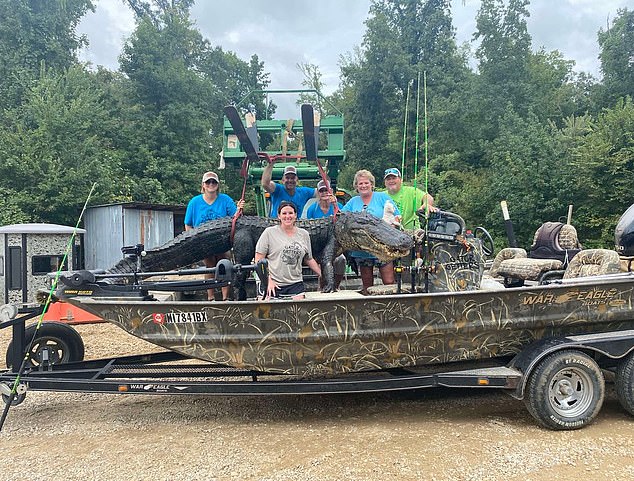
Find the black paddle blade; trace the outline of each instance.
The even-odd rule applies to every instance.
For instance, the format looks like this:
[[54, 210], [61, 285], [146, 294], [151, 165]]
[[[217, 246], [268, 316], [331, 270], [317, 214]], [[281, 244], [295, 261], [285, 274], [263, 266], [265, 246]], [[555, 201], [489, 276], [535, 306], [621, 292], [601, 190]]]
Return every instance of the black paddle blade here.
[[240, 143], [246, 154], [249, 161], [254, 162], [258, 160], [257, 152], [248, 136], [239, 114], [235, 106], [231, 105], [225, 107], [224, 110], [225, 115], [228, 119]]
[[245, 116], [246, 130], [247, 135], [249, 138], [256, 151], [259, 151], [259, 143], [257, 131], [257, 123], [255, 115], [251, 112], [247, 112]]
[[302, 104], [301, 109], [302, 124], [307, 161], [317, 161], [317, 147], [315, 131], [313, 106], [309, 104]]

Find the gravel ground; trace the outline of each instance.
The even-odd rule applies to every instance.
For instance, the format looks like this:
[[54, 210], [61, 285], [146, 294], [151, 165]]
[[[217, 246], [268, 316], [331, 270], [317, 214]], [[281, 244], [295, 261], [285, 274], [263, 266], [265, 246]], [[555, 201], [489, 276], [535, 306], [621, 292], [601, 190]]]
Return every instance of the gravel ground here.
[[[419, 393], [270, 397], [138, 396], [29, 392], [24, 403], [12, 408], [0, 438], [1, 467], [0, 479], [50, 480], [55, 479], [88, 480], [383, 480], [567, 480], [574, 479], [615, 480], [634, 479], [634, 420], [619, 406], [611, 384], [600, 417], [591, 425], [579, 431], [555, 432], [539, 428], [521, 403], [496, 390], [427, 390]], [[79, 326], [88, 358], [152, 351], [153, 346], [130, 336], [110, 324]], [[3, 360], [10, 333], [0, 330], [0, 355]]]

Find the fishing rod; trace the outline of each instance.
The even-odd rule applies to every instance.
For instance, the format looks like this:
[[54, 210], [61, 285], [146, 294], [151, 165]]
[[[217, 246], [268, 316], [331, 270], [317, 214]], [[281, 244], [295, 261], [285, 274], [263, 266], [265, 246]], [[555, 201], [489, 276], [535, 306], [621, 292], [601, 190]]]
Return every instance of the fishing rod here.
[[[420, 109], [421, 74], [419, 70], [417, 77], [417, 89], [416, 112], [415, 152], [414, 179], [413, 185], [415, 190], [417, 187], [418, 160], [419, 152], [419, 131]], [[424, 258], [425, 256], [424, 266], [425, 292], [429, 292], [429, 268], [428, 264], [430, 257], [430, 248], [428, 238], [428, 202], [426, 202], [424, 234]], [[427, 126], [426, 93], [426, 87], [425, 85], [424, 100], [424, 126], [425, 130], [424, 134], [425, 146], [425, 174], [427, 174]], [[416, 195], [413, 201], [416, 204]], [[414, 205], [416, 211], [417, 205]], [[424, 79], [426, 79], [426, 75], [425, 73]]]
[[402, 176], [405, 176], [406, 147], [407, 127], [408, 123], [409, 103], [410, 93], [411, 79], [409, 82], [408, 80], [406, 99], [404, 121], [403, 137], [402, 156], [402, 164], [401, 168]]
[[39, 330], [43, 322], [44, 316], [51, 302], [59, 280], [69, 254], [73, 246], [78, 229], [90, 199], [97, 184], [95, 181], [92, 185], [70, 238], [63, 256], [62, 261], [59, 265], [54, 278], [51, 283], [48, 295], [34, 331], [33, 336], [30, 341], [21, 364], [17, 372], [17, 374], [4, 408], [0, 421], [0, 431], [1, 431], [8, 415], [8, 412], [16, 397], [20, 383], [21, 377], [26, 369], [27, 364], [30, 358], [31, 351]]

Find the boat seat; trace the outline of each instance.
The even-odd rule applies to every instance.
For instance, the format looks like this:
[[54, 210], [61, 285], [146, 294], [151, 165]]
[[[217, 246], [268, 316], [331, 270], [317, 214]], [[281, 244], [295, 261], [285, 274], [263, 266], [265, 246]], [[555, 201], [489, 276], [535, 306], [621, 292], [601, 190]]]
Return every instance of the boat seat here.
[[621, 272], [620, 258], [616, 251], [605, 249], [588, 249], [580, 252], [572, 259], [563, 276], [564, 279], [599, 275], [612, 274]]
[[[530, 253], [520, 248], [506, 248], [501, 250], [495, 258], [490, 271], [491, 277], [504, 277], [506, 286], [522, 286], [524, 281], [536, 281], [540, 283], [547, 277], [555, 276], [561, 278], [569, 262], [580, 250], [576, 229], [572, 225], [551, 223], [547, 222], [536, 231]], [[559, 228], [555, 240], [552, 253], [539, 244], [540, 237], [543, 229], [551, 229], [555, 227]]]
[[512, 259], [502, 261], [498, 270], [498, 274], [505, 278], [512, 278], [524, 280], [539, 281], [544, 274], [550, 271], [559, 271], [563, 269], [563, 263], [556, 259], [536, 259], [528, 258]]

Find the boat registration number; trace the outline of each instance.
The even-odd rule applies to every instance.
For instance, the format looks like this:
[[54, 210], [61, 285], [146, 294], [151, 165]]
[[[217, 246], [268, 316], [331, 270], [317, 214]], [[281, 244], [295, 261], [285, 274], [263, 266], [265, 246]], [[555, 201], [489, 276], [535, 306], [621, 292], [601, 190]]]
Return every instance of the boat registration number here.
[[154, 324], [165, 324], [188, 323], [202, 323], [208, 321], [208, 316], [206, 312], [201, 311], [197, 312], [178, 312], [156, 313], [151, 314]]

